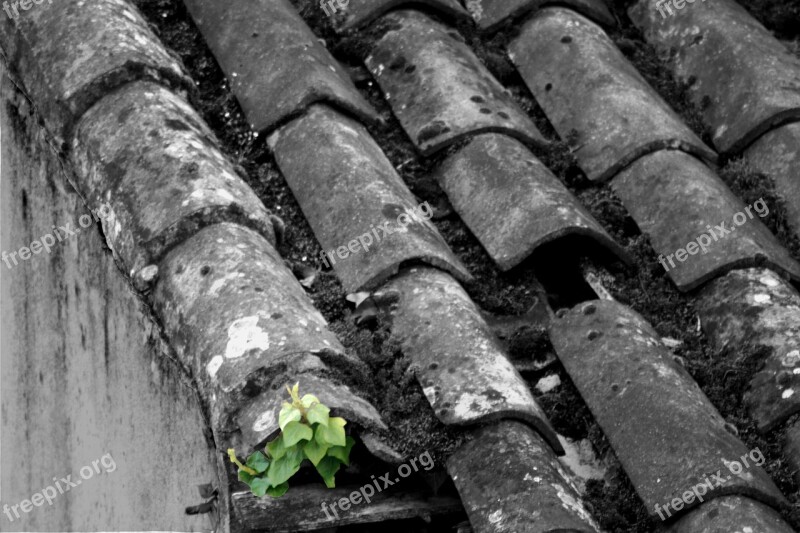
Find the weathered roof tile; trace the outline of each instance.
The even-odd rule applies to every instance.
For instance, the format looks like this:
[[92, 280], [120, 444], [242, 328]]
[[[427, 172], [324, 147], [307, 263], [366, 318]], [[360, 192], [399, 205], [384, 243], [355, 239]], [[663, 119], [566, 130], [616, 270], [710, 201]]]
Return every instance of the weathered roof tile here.
[[417, 377], [437, 417], [446, 424], [469, 425], [505, 418], [513, 418], [524, 421], [541, 433], [553, 449], [563, 454], [563, 449], [547, 419], [533, 397], [528, 386], [508, 359], [475, 305], [460, 285], [446, 273], [430, 268], [410, 268], [400, 274], [375, 295], [382, 300], [382, 293], [396, 295], [398, 299], [392, 307], [392, 336], [400, 342], [404, 354], [411, 358]]
[[[726, 423], [687, 372], [661, 343], [659, 335], [639, 314], [616, 302], [598, 300], [578, 305], [551, 324], [551, 338], [557, 354], [609, 441], [649, 513], [653, 515], [675, 498], [708, 479], [706, 500], [726, 494], [747, 495], [775, 506], [785, 501], [767, 473], [752, 462], [738, 473], [726, 468], [726, 462], [739, 461], [748, 451], [744, 444], [726, 429]], [[698, 501], [688, 501], [685, 509], [696, 506]]]
[[774, 182], [776, 191], [784, 200], [785, 207], [788, 221], [794, 230], [796, 234], [800, 235], [800, 181], [797, 170], [800, 166], [800, 121], [779, 127], [766, 133], [750, 145], [744, 153], [748, 161], [756, 171], [766, 174], [771, 177]]
[[435, 176], [455, 209], [501, 269], [506, 270], [519, 264], [541, 245], [568, 236], [582, 235], [594, 240], [626, 262], [630, 261], [624, 249], [615, 242], [557, 178], [527, 148], [517, 141], [500, 134], [484, 134], [476, 137], [467, 145], [444, 161]]
[[63, 144], [73, 122], [105, 94], [133, 80], [148, 79], [188, 90], [194, 86], [185, 73], [180, 62], [168, 53], [136, 9], [127, 2], [120, 0], [58, 0], [43, 7], [24, 12], [24, 16], [13, 18], [2, 17], [0, 24], [0, 40], [6, 53], [16, 63], [26, 89], [33, 98], [51, 133]]
[[656, 47], [668, 60], [676, 77], [690, 85], [690, 94], [695, 105], [701, 109], [706, 123], [712, 130], [713, 143], [721, 153], [738, 153], [764, 132], [781, 123], [791, 120], [800, 120], [800, 60], [791, 53], [742, 7], [732, 0], [693, 3], [674, 16], [661, 15], [656, 5], [657, 0], [639, 0], [629, 11], [632, 20], [643, 32], [647, 41]]
[[323, 102], [353, 114], [364, 121], [376, 123], [381, 121], [379, 116], [354, 87], [347, 73], [323, 46], [296, 12], [288, 0], [264, 0], [257, 2], [250, 0], [184, 0], [187, 7], [226, 75], [248, 121], [256, 131], [269, 130], [302, 113], [314, 103]]
[[[800, 266], [759, 219], [757, 210], [743, 204], [711, 169], [690, 155], [676, 151], [660, 151], [642, 157], [612, 179], [611, 185], [643, 233], [648, 234], [653, 248], [660, 254], [668, 274], [680, 290], [688, 291], [732, 269], [753, 266], [767, 266], [800, 280]], [[683, 253], [683, 263], [676, 251], [690, 248], [689, 243], [693, 243], [694, 254]], [[704, 252], [695, 241], [703, 235], [708, 243]]]
[[473, 529], [476, 533], [552, 533], [566, 531], [578, 533], [595, 533], [600, 530], [585, 507], [579, 494], [552, 451], [539, 435], [520, 423], [512, 421], [503, 421], [475, 431], [475, 438], [457, 450], [448, 460], [447, 467], [463, 501]]
[[770, 270], [757, 268], [733, 271], [712, 281], [698, 293], [696, 309], [706, 335], [717, 350], [726, 350], [732, 364], [741, 363], [735, 359], [746, 354], [740, 349], [745, 346], [766, 347], [769, 351], [764, 355], [763, 364], [752, 378], [749, 389], [744, 393], [744, 400], [754, 420], [761, 431], [770, 431], [800, 410], [800, 295], [790, 284]]
[[165, 252], [201, 227], [221, 221], [239, 222], [258, 231], [274, 245], [275, 236], [269, 213], [257, 196], [236, 173], [231, 163], [220, 151], [212, 132], [189, 104], [166, 88], [151, 82], [135, 82], [103, 98], [85, 114], [76, 127], [70, 157], [78, 170], [76, 186], [90, 206], [97, 207], [104, 204], [110, 205], [110, 215], [102, 221], [109, 246], [121, 261], [126, 271], [133, 275], [146, 266], [159, 260]]
[[437, 13], [448, 19], [455, 20], [469, 19], [469, 15], [457, 0], [366, 0], [341, 2], [347, 5], [341, 7], [339, 3], [332, 0], [325, 3], [333, 8], [331, 18], [334, 25], [339, 32], [350, 30], [366, 26], [381, 16], [393, 10], [406, 5], [420, 5]]
[[591, 21], [568, 9], [555, 7], [544, 9], [524, 25], [521, 35], [511, 43], [509, 55], [556, 130], [563, 139], [569, 139], [573, 129], [578, 135], [574, 142], [574, 153], [581, 167], [591, 180], [607, 180], [642, 155], [661, 149], [682, 150], [712, 162], [716, 161], [716, 154], [702, 142], [648, 84], [616, 47], [603, 30]]
[[559, 4], [564, 5], [603, 25], [614, 26], [616, 21], [603, 0], [566, 0], [559, 2], [551, 0], [466, 0], [466, 5], [479, 28], [488, 32], [494, 31], [506, 22], [521, 18], [527, 14], [534, 12], [549, 4]]
[[531, 120], [520, 108], [464, 42], [458, 33], [435, 22], [419, 12], [404, 10], [391, 13], [382, 19], [389, 27], [366, 60], [366, 64], [378, 82], [394, 112], [413, 143], [424, 154], [431, 154], [467, 136], [487, 132], [502, 132], [534, 146], [548, 144]]
[[[328, 258], [345, 288], [351, 292], [375, 288], [398, 271], [401, 264], [408, 261], [423, 261], [447, 270], [462, 280], [469, 279], [469, 274], [425, 215], [382, 151], [362, 125], [325, 106], [313, 106], [308, 113], [275, 133], [269, 140], [279, 166], [324, 250], [332, 252]], [[417, 213], [416, 218], [406, 213]]]
[[760, 503], [746, 497], [732, 496], [725, 496], [705, 503], [698, 508], [688, 513], [668, 528], [668, 533], [721, 533], [742, 532], [763, 533], [790, 533], [794, 531], [781, 517], [776, 511]]
[[362, 366], [360, 360], [348, 355], [295, 278], [269, 243], [252, 230], [231, 223], [222, 223], [205, 228], [169, 252], [159, 267], [159, 279], [154, 291], [154, 305], [172, 345], [181, 361], [192, 373], [208, 397], [218, 394], [211, 416], [226, 428], [228, 418], [261, 390], [257, 383], [270, 375], [270, 369], [279, 368], [300, 358], [300, 354], [314, 354], [323, 360], [358, 368]]

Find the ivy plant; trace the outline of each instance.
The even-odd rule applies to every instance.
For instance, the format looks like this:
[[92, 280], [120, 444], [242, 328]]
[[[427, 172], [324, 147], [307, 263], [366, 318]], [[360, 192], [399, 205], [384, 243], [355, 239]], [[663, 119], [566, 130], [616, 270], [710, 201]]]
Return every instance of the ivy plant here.
[[329, 416], [331, 410], [320, 402], [318, 398], [310, 394], [299, 397], [299, 382], [292, 387], [285, 386], [293, 402], [284, 402], [279, 415], [280, 434], [266, 445], [264, 452], [257, 451], [248, 456], [245, 465], [241, 463], [232, 448], [227, 451], [231, 462], [238, 465], [238, 478], [248, 485], [254, 495], [277, 497], [284, 495], [289, 488], [288, 480], [299, 471], [302, 463], [307, 459], [314, 466], [328, 488], [335, 488], [335, 475], [342, 465], [349, 466], [349, 455], [355, 440], [345, 434], [346, 421], [342, 418]]

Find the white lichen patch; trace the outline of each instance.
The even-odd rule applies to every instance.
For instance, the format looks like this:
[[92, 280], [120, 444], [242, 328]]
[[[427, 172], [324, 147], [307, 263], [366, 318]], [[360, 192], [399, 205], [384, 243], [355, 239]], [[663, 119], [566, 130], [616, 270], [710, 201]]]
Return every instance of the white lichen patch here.
[[560, 484], [552, 483], [550, 484], [557, 492], [557, 494], [562, 503], [562, 506], [568, 511], [575, 513], [584, 521], [598, 529], [591, 516], [581, 503]]
[[796, 349], [789, 352], [783, 357], [782, 361], [782, 365], [787, 367], [796, 366], [800, 361], [800, 350]]
[[255, 349], [268, 350], [270, 346], [269, 335], [258, 326], [259, 316], [250, 316], [235, 320], [230, 326], [228, 330], [228, 335], [229, 339], [226, 347], [225, 356], [228, 359], [241, 357], [249, 351]]
[[224, 361], [223, 357], [219, 355], [215, 355], [209, 362], [206, 367], [207, 372], [211, 378], [214, 378], [222, 365]]
[[771, 299], [770, 295], [766, 294], [758, 294], [754, 295], [754, 301], [759, 304], [770, 303]]
[[260, 433], [269, 429], [276, 426], [275, 414], [274, 410], [268, 410], [261, 414], [258, 419], [254, 422], [253, 426], [253, 430]]
[[787, 399], [794, 395], [794, 392], [796, 392], [792, 389], [785, 389], [781, 395], [782, 399]]
[[763, 275], [759, 280], [761, 283], [769, 287], [775, 287], [779, 285], [779, 282], [773, 277], [769, 275]]
[[482, 0], [466, 0], [466, 7], [469, 12], [472, 16], [475, 21], [478, 22], [483, 18]]
[[557, 387], [562, 383], [558, 374], [551, 374], [551, 375], [544, 377], [537, 382], [535, 386], [536, 389], [543, 393], [547, 393]]

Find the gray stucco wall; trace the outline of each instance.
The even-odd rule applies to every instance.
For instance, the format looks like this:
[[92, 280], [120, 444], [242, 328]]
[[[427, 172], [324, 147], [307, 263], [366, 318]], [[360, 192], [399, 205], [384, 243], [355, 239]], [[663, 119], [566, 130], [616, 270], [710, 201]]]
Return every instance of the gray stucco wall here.
[[[0, 531], [206, 531], [214, 529], [215, 514], [185, 516], [184, 507], [202, 503], [196, 485], [204, 483], [218, 485], [212, 449], [204, 432], [206, 425], [195, 391], [166, 349], [146, 308], [117, 269], [96, 223], [16, 266], [0, 262], [0, 505], [8, 505], [12, 520], [0, 513]], [[28, 102], [9, 80], [5, 67], [0, 63], [0, 250], [10, 253], [53, 231], [52, 226], [78, 225], [80, 216], [89, 212], [67, 181], [66, 172], [47, 143]], [[24, 514], [18, 520], [10, 508], [56, 482], [69, 475], [81, 484]], [[81, 479], [80, 470], [107, 455], [88, 479]]]

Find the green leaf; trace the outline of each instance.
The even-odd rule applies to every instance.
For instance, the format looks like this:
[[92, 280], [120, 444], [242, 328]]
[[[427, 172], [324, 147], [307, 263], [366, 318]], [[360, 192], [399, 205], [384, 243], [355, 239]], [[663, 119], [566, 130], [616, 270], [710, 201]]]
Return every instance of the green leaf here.
[[279, 485], [268, 489], [267, 488], [266, 494], [274, 498], [277, 498], [282, 496], [288, 491], [289, 487], [288, 483], [283, 483]]
[[251, 481], [250, 486], [251, 492], [255, 495], [260, 497], [265, 495], [267, 491], [271, 485], [270, 480], [266, 477], [256, 477]]
[[245, 483], [249, 486], [254, 476], [242, 470], [238, 470], [238, 479], [243, 482]]
[[271, 481], [273, 486], [277, 486], [289, 480], [299, 469], [304, 457], [303, 450], [298, 446], [292, 446], [287, 449], [285, 454], [279, 459], [274, 460], [270, 465], [268, 472], [268, 476]]
[[279, 414], [279, 427], [283, 431], [287, 424], [293, 421], [299, 421], [302, 419], [302, 415], [301, 411], [292, 405], [286, 402], [284, 402], [283, 406]]
[[355, 439], [350, 436], [346, 436], [346, 446], [339, 446], [328, 448], [327, 455], [338, 459], [345, 465], [349, 466], [349, 458], [350, 452], [352, 448], [355, 443]]
[[286, 425], [283, 431], [283, 435], [284, 445], [288, 447], [292, 446], [302, 440], [310, 440], [313, 436], [313, 432], [310, 426], [300, 422], [292, 421]]
[[338, 459], [331, 457], [325, 457], [316, 466], [316, 468], [328, 488], [335, 488], [335, 481], [334, 477], [341, 465]]
[[310, 394], [305, 394], [302, 398], [300, 402], [305, 409], [309, 409], [314, 403], [318, 404], [320, 403], [319, 399], [315, 396]]
[[316, 403], [307, 410], [306, 417], [310, 424], [318, 423], [327, 428], [329, 421], [329, 415], [330, 409], [321, 403]]
[[327, 427], [321, 426], [317, 427], [316, 439], [318, 443], [323, 445], [344, 446], [346, 445], [346, 441], [344, 427], [346, 422], [343, 418], [337, 417], [331, 417]]
[[286, 449], [285, 445], [283, 441], [283, 435], [281, 434], [272, 441], [267, 444], [267, 450], [270, 456], [273, 460], [281, 458], [286, 453]]
[[254, 470], [259, 474], [264, 472], [268, 469], [269, 465], [269, 461], [265, 455], [260, 451], [256, 451], [247, 458], [246, 465], [250, 468]]
[[303, 450], [307, 458], [311, 461], [315, 467], [319, 462], [325, 455], [328, 450], [328, 446], [319, 444], [314, 438], [304, 445]]

